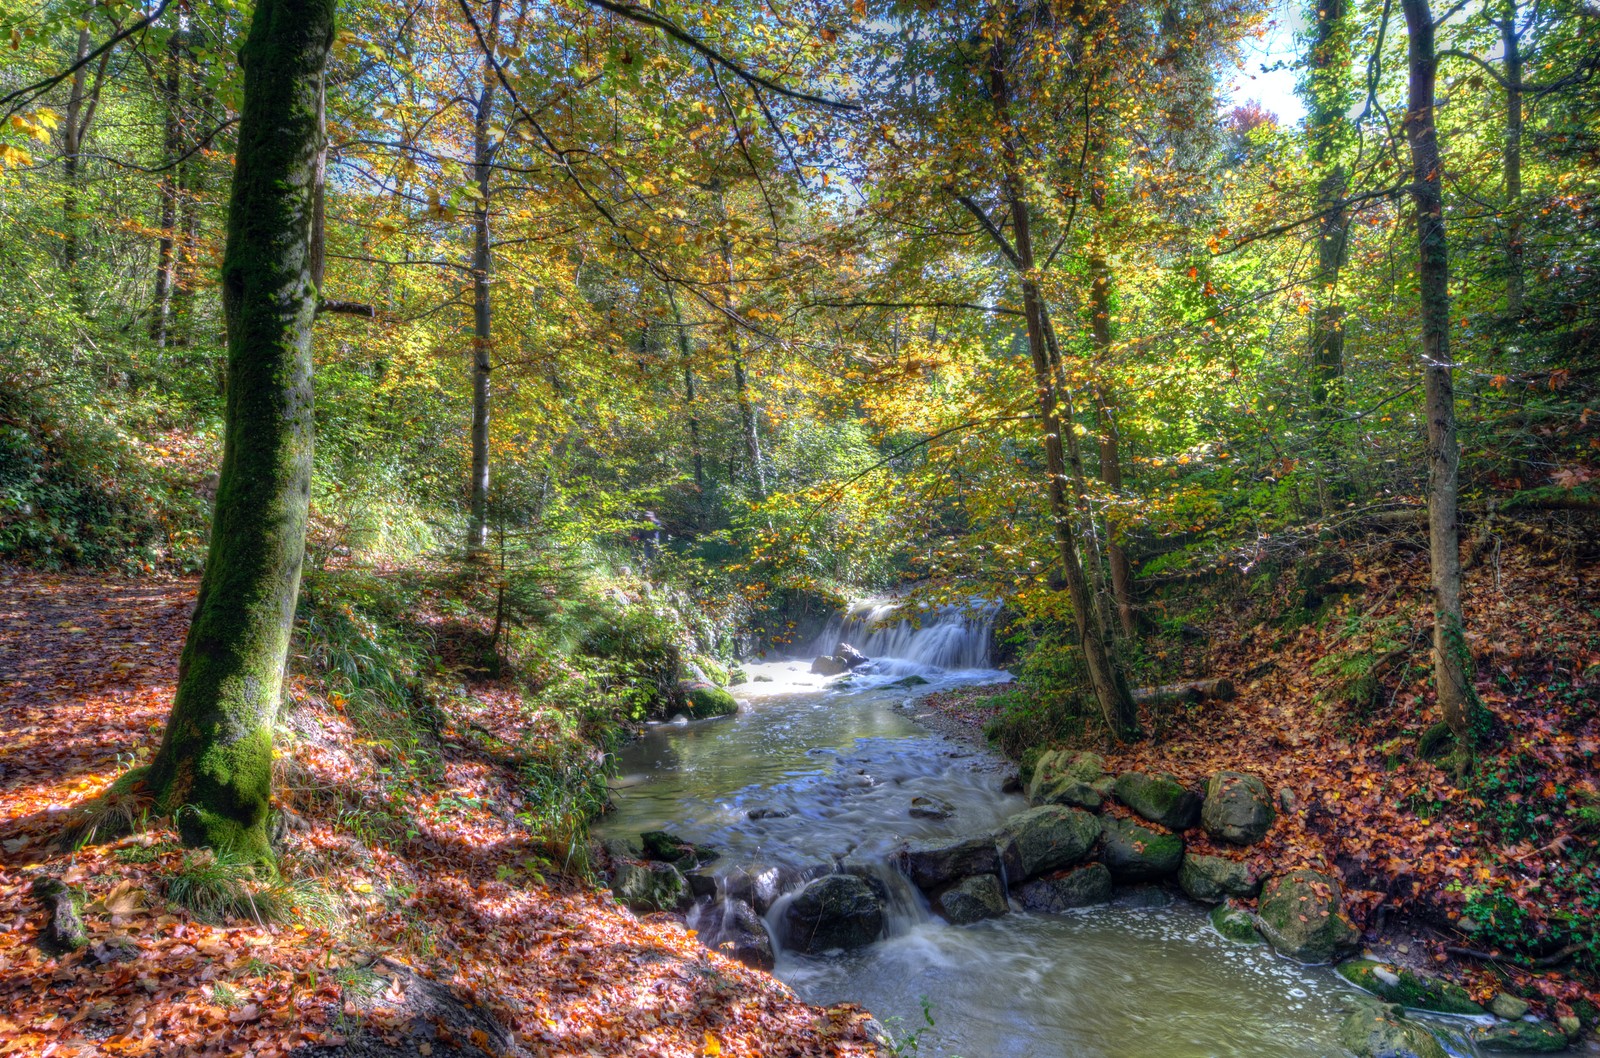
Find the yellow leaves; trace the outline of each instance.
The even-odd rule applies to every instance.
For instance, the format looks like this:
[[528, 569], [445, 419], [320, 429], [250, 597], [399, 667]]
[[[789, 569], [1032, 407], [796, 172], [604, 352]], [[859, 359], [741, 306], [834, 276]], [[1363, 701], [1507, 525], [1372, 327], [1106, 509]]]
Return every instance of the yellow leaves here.
[[722, 1055], [722, 1050], [720, 1043], [713, 1035], [708, 1032], [704, 1037], [704, 1045], [702, 1051], [703, 1055], [711, 1056]]

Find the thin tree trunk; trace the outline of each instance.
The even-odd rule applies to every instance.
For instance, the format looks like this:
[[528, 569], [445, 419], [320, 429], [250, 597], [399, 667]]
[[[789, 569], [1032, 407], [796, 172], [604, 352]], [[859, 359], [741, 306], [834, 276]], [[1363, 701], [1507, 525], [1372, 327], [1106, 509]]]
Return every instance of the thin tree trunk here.
[[1522, 180], [1521, 173], [1521, 144], [1523, 123], [1522, 92], [1522, 59], [1519, 34], [1516, 29], [1516, 4], [1511, 0], [1506, 15], [1499, 23], [1502, 40], [1506, 85], [1506, 126], [1503, 151], [1504, 179], [1507, 211], [1505, 237], [1507, 314], [1513, 318], [1520, 318], [1523, 312], [1524, 285], [1523, 244], [1521, 213]]
[[1348, 177], [1339, 159], [1339, 132], [1349, 106], [1348, 75], [1349, 44], [1345, 0], [1317, 0], [1309, 58], [1308, 117], [1311, 168], [1317, 176], [1318, 262], [1311, 293], [1314, 301], [1309, 338], [1312, 410], [1317, 425], [1318, 477], [1324, 511], [1332, 505], [1331, 496], [1343, 491], [1333, 480], [1339, 476], [1340, 454], [1333, 435], [1333, 423], [1342, 416], [1345, 336], [1344, 323], [1345, 310], [1339, 294], [1340, 275], [1347, 258], [1350, 215], [1346, 200]]
[[273, 737], [302, 567], [313, 449], [311, 332], [318, 300], [309, 269], [313, 184], [321, 144], [319, 102], [334, 29], [334, 0], [258, 0], [242, 55], [244, 75], [240, 130], [221, 280], [229, 350], [224, 450], [207, 562], [194, 615], [182, 654], [174, 706], [159, 749], [142, 781], [172, 816], [185, 843], [229, 850], [260, 860], [271, 860], [266, 828], [271, 792]]
[[[1110, 320], [1110, 269], [1102, 252], [1097, 245], [1089, 257], [1091, 326], [1096, 352], [1095, 375], [1097, 379], [1108, 366], [1112, 352], [1112, 334]], [[1122, 483], [1120, 459], [1120, 436], [1108, 387], [1098, 380], [1092, 390], [1098, 438], [1101, 479], [1113, 496], [1120, 494]], [[1117, 540], [1117, 528], [1107, 519], [1107, 559], [1110, 572], [1112, 592], [1122, 633], [1131, 639], [1137, 632], [1132, 593], [1132, 572], [1126, 552]], [[1104, 192], [1098, 181], [1090, 196], [1098, 215], [1103, 215]]]
[[704, 458], [700, 434], [700, 424], [692, 359], [690, 339], [675, 295], [669, 287], [667, 292], [677, 334], [677, 341], [684, 374], [685, 400], [694, 479], [697, 496], [697, 509], [703, 513], [705, 494]]
[[[78, 190], [83, 113], [86, 107], [89, 70], [87, 65], [80, 65], [72, 76], [63, 128], [62, 160], [63, 174], [63, 270], [75, 294], [81, 290], [81, 277], [77, 274], [80, 250]], [[93, 45], [90, 31], [86, 27], [80, 31], [73, 60], [81, 64]]]
[[176, 228], [178, 217], [177, 157], [181, 147], [181, 57], [183, 50], [183, 34], [174, 31], [168, 41], [167, 69], [160, 88], [165, 105], [164, 124], [163, 163], [170, 167], [163, 171], [158, 185], [160, 229], [149, 336], [156, 348], [165, 348], [168, 343], [176, 262]]
[[[474, 245], [472, 261], [474, 322], [473, 339], [470, 495], [467, 551], [471, 554], [481, 553], [488, 543], [488, 500], [490, 479], [489, 436], [491, 410], [492, 322], [490, 298], [490, 278], [492, 267], [489, 214], [493, 146], [489, 140], [496, 79], [487, 65], [474, 116], [474, 175], [479, 195], [474, 212]], [[500, 3], [491, 6], [488, 32], [492, 41], [499, 26]]]
[[[179, 239], [175, 255], [174, 291], [171, 318], [168, 325], [169, 344], [188, 347], [192, 342], [194, 294], [200, 235], [200, 207], [205, 185], [205, 157], [199, 152], [191, 155], [181, 164], [178, 174], [179, 198]], [[189, 66], [190, 109], [202, 121], [207, 120], [213, 109], [214, 95], [202, 66], [195, 60], [195, 48], [204, 45], [205, 37], [197, 37], [197, 30], [191, 29], [186, 50]]]
[[1434, 664], [1438, 699], [1445, 718], [1457, 740], [1463, 768], [1470, 767], [1474, 747], [1469, 712], [1474, 696], [1470, 678], [1470, 655], [1464, 633], [1461, 602], [1461, 569], [1457, 504], [1459, 461], [1449, 340], [1448, 249], [1442, 207], [1442, 163], [1434, 116], [1437, 61], [1429, 0], [1401, 0], [1408, 28], [1409, 92], [1405, 126], [1413, 164], [1412, 194], [1418, 233], [1420, 302], [1427, 439], [1430, 558], [1434, 608]]
[[[1034, 371], [1048, 475], [1049, 512], [1073, 610], [1078, 638], [1094, 692], [1112, 738], [1119, 742], [1139, 736], [1137, 712], [1127, 686], [1110, 653], [1078, 551], [1073, 511], [1066, 495], [1067, 470], [1062, 439], [1063, 424], [1058, 414], [1055, 376], [1047, 343], [1045, 306], [1037, 283], [1031, 236], [1031, 220], [1016, 171], [1016, 148], [1008, 133], [1003, 145], [1007, 167], [1002, 193], [1012, 221], [1014, 263], [1019, 275], [1030, 355]], [[1002, 52], [997, 46], [989, 69], [990, 93], [998, 123], [1009, 126], [1009, 89]]]
[[[737, 325], [730, 320], [734, 380], [747, 458], [751, 466], [751, 483], [752, 493], [757, 502], [764, 501], [767, 495], [767, 483], [760, 439], [759, 418], [750, 397], [746, 370], [742, 357]], [[733, 295], [734, 276], [731, 242], [724, 236], [721, 247], [724, 261], [727, 284], [725, 303], [731, 312], [734, 304]]]

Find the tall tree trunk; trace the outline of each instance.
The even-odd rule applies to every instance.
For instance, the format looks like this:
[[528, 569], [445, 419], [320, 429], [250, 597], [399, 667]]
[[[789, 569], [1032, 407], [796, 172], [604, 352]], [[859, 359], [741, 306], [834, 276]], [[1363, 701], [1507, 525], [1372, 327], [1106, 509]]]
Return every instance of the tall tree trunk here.
[[[1091, 394], [1094, 403], [1100, 462], [1100, 478], [1114, 496], [1120, 494], [1122, 483], [1120, 452], [1120, 436], [1111, 395], [1103, 376], [1110, 363], [1113, 339], [1110, 318], [1110, 268], [1097, 242], [1089, 257], [1091, 328], [1096, 352], [1095, 379]], [[1110, 572], [1112, 592], [1122, 633], [1131, 639], [1137, 632], [1133, 599], [1132, 572], [1126, 552], [1119, 542], [1117, 527], [1107, 518], [1107, 559]], [[1104, 216], [1104, 190], [1098, 178], [1090, 196], [1098, 216]]]
[[1421, 329], [1427, 426], [1428, 498], [1431, 578], [1434, 601], [1434, 665], [1438, 699], [1445, 718], [1457, 740], [1463, 768], [1470, 767], [1473, 751], [1470, 707], [1475, 699], [1470, 676], [1471, 660], [1464, 632], [1461, 602], [1461, 569], [1457, 504], [1459, 461], [1449, 340], [1448, 249], [1442, 207], [1442, 163], [1434, 115], [1437, 59], [1429, 0], [1401, 0], [1408, 29], [1409, 87], [1406, 132], [1413, 164], [1412, 194], [1418, 234]]
[[181, 660], [175, 702], [159, 749], [142, 781], [174, 820], [185, 843], [226, 849], [264, 861], [270, 858], [266, 826], [271, 794], [272, 743], [303, 561], [313, 445], [311, 336], [317, 301], [309, 255], [315, 174], [322, 145], [319, 99], [334, 28], [334, 0], [258, 0], [241, 57], [244, 77], [239, 138], [221, 280], [229, 353], [224, 448], [207, 562]]
[[1345, 201], [1348, 179], [1339, 157], [1339, 133], [1349, 106], [1348, 72], [1349, 46], [1345, 0], [1316, 0], [1307, 89], [1311, 168], [1317, 177], [1318, 265], [1311, 292], [1315, 303], [1310, 322], [1309, 346], [1313, 413], [1316, 423], [1324, 511], [1333, 504], [1328, 494], [1341, 491], [1333, 479], [1339, 475], [1340, 456], [1333, 435], [1333, 424], [1342, 414], [1345, 334], [1344, 309], [1339, 293], [1340, 274], [1347, 258], [1350, 213]]
[[[81, 292], [81, 278], [78, 274], [80, 251], [78, 188], [84, 116], [88, 100], [88, 64], [79, 66], [72, 76], [62, 133], [63, 201], [63, 246], [62, 267], [75, 296]], [[90, 51], [92, 40], [89, 29], [85, 27], [80, 31], [73, 60], [81, 64]]]
[[166, 71], [159, 88], [164, 102], [163, 163], [169, 167], [163, 170], [158, 186], [160, 234], [149, 333], [156, 348], [165, 348], [168, 343], [176, 263], [176, 227], [178, 220], [178, 157], [181, 147], [181, 58], [183, 50], [183, 34], [175, 31], [169, 38]]
[[705, 502], [705, 478], [703, 450], [700, 434], [700, 424], [690, 340], [676, 296], [669, 286], [667, 293], [677, 337], [677, 342], [683, 369], [685, 392], [685, 401], [696, 495], [696, 509], [703, 515]]
[[[491, 165], [494, 146], [489, 140], [496, 79], [487, 61], [474, 116], [474, 176], [479, 194], [474, 212], [474, 246], [472, 260], [474, 325], [473, 336], [470, 495], [467, 547], [469, 554], [481, 553], [488, 543], [489, 439], [491, 405], [492, 327], [490, 280], [492, 265], [489, 218]], [[498, 1], [491, 5], [488, 32], [491, 43], [497, 35], [500, 7]]]
[[[758, 414], [750, 397], [746, 368], [743, 361], [737, 326], [730, 318], [730, 339], [733, 362], [733, 372], [746, 454], [751, 467], [751, 490], [757, 502], [764, 501], [767, 495], [767, 483], [761, 446]], [[725, 237], [721, 241], [727, 283], [725, 302], [731, 316], [734, 305], [733, 291], [734, 277], [731, 241]]]
[[[178, 169], [178, 239], [176, 248], [171, 316], [168, 325], [168, 342], [175, 346], [190, 346], [193, 341], [195, 279], [197, 270], [200, 236], [200, 208], [205, 186], [205, 159], [203, 153], [197, 152], [187, 157]], [[190, 131], [203, 125], [213, 111], [214, 92], [201, 64], [195, 60], [196, 50], [205, 46], [206, 38], [194, 27], [187, 32], [188, 41], [186, 52], [189, 69], [189, 97], [188, 112], [197, 116], [197, 123], [191, 123]], [[186, 130], [180, 128], [180, 139]]]
[[[1046, 460], [1049, 510], [1058, 552], [1074, 612], [1076, 630], [1090, 681], [1111, 737], [1119, 742], [1139, 736], [1137, 712], [1129, 690], [1110, 653], [1079, 554], [1074, 525], [1074, 512], [1066, 494], [1067, 470], [1063, 442], [1063, 424], [1057, 409], [1057, 385], [1047, 337], [1048, 315], [1038, 286], [1031, 236], [1031, 219], [1016, 170], [1016, 146], [1008, 132], [1002, 144], [1007, 168], [1001, 194], [1012, 220], [1012, 253], [1021, 288], [1029, 351], [1034, 373]], [[1003, 50], [996, 46], [989, 69], [990, 96], [1001, 127], [1010, 125], [1008, 84]]]
[[1519, 319], [1523, 312], [1524, 284], [1523, 258], [1524, 254], [1521, 213], [1522, 180], [1521, 173], [1521, 144], [1523, 124], [1522, 85], [1522, 57], [1516, 23], [1517, 8], [1514, 0], [1508, 0], [1506, 14], [1499, 22], [1502, 41], [1506, 86], [1506, 125], [1503, 150], [1503, 165], [1507, 215], [1505, 231], [1506, 305], [1508, 316]]

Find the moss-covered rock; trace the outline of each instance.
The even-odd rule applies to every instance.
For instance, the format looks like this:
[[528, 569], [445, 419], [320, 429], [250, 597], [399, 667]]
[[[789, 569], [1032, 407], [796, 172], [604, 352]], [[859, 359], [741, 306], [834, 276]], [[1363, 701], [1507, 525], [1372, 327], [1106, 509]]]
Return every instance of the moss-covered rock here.
[[1201, 806], [1201, 796], [1183, 786], [1171, 775], [1151, 776], [1138, 772], [1128, 772], [1115, 779], [1114, 791], [1118, 799], [1143, 818], [1173, 830], [1184, 830], [1198, 823]]
[[1406, 968], [1369, 960], [1348, 960], [1337, 967], [1339, 974], [1352, 983], [1389, 1002], [1409, 1008], [1448, 1014], [1478, 1016], [1486, 1013], [1483, 1007], [1473, 1001], [1465, 989], [1454, 983], [1419, 974]]
[[1262, 943], [1263, 939], [1257, 929], [1254, 916], [1245, 910], [1222, 904], [1213, 909], [1209, 916], [1212, 926], [1225, 938], [1236, 943], [1255, 945]]
[[1095, 753], [1057, 750], [1042, 754], [1034, 765], [1026, 791], [1029, 801], [1035, 805], [1050, 803], [1095, 809], [1101, 805], [1104, 790], [1096, 785], [1107, 780], [1104, 758]]
[[1472, 1042], [1481, 1050], [1500, 1053], [1555, 1053], [1566, 1050], [1569, 1042], [1565, 1033], [1557, 1026], [1545, 1021], [1507, 1021], [1476, 1029], [1471, 1035]]
[[1359, 933], [1344, 915], [1339, 883], [1331, 877], [1309, 869], [1300, 869], [1272, 879], [1265, 887], [1258, 909], [1258, 927], [1274, 948], [1287, 957], [1306, 963], [1321, 963], [1334, 961], [1352, 952], [1359, 939]]
[[1246, 862], [1219, 856], [1188, 853], [1184, 859], [1178, 877], [1180, 886], [1191, 899], [1204, 903], [1219, 903], [1230, 897], [1252, 897], [1259, 893], [1262, 883], [1254, 869]]
[[619, 902], [637, 912], [665, 911], [679, 909], [687, 900], [686, 883], [681, 873], [671, 864], [656, 862], [639, 863], [624, 861], [614, 865], [611, 888]]
[[643, 858], [654, 861], [670, 863], [681, 871], [689, 871], [718, 857], [717, 851], [709, 846], [699, 845], [664, 831], [650, 831], [639, 835]]
[[1426, 1028], [1403, 1017], [1400, 1008], [1361, 1000], [1340, 1025], [1340, 1043], [1360, 1058], [1448, 1058], [1446, 1051]]
[[1016, 890], [1017, 899], [1026, 910], [1037, 912], [1058, 913], [1075, 908], [1107, 903], [1112, 899], [1113, 885], [1110, 872], [1103, 864], [1093, 863], [1078, 868], [1052, 873], [1026, 883]]
[[1231, 771], [1223, 771], [1211, 776], [1202, 805], [1200, 822], [1211, 837], [1233, 844], [1246, 845], [1261, 841], [1277, 817], [1272, 798], [1264, 782], [1255, 776]]
[[923, 891], [936, 890], [969, 876], [999, 873], [1000, 859], [993, 839], [990, 835], [963, 839], [937, 839], [911, 842], [897, 854], [898, 867]]
[[1100, 836], [1101, 828], [1100, 819], [1085, 811], [1056, 805], [1044, 805], [1012, 816], [1007, 821], [998, 841], [1009, 878], [1019, 882], [1043, 873], [1075, 865], [1083, 860]]
[[1109, 817], [1104, 820], [1101, 859], [1119, 882], [1152, 881], [1168, 877], [1178, 872], [1184, 856], [1184, 843], [1178, 834], [1161, 833], [1129, 821]]
[[998, 876], [987, 874], [964, 879], [938, 896], [936, 903], [941, 914], [953, 924], [967, 924], [1004, 915], [1008, 910], [1004, 888]]
[[735, 714], [738, 709], [738, 702], [728, 691], [708, 684], [695, 684], [685, 688], [684, 693], [689, 714], [694, 720]]

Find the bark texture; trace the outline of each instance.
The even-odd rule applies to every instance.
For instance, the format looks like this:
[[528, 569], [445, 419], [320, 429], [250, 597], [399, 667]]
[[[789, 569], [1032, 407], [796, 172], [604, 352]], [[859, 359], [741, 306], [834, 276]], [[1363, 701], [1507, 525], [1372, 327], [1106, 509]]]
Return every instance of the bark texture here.
[[1442, 203], [1442, 162], [1434, 116], [1437, 59], [1429, 0], [1401, 0], [1408, 29], [1409, 90], [1406, 132], [1413, 165], [1411, 192], [1416, 215], [1428, 465], [1428, 508], [1431, 578], [1435, 612], [1434, 663], [1438, 699], [1445, 718], [1456, 738], [1464, 766], [1470, 764], [1473, 748], [1469, 706], [1474, 699], [1462, 616], [1458, 508], [1459, 451], [1454, 410], [1453, 371], [1449, 346], [1448, 249]]
[[[494, 150], [490, 135], [496, 80], [487, 62], [474, 114], [474, 180], [479, 193], [473, 213], [473, 250], [471, 268], [473, 278], [472, 405], [470, 435], [471, 459], [469, 486], [469, 522], [467, 551], [474, 554], [484, 551], [488, 541], [488, 499], [490, 482], [489, 435], [491, 418], [492, 324], [490, 281], [493, 266], [490, 221], [490, 183]], [[498, 2], [492, 4], [487, 33], [492, 41], [497, 36], [501, 8]]]
[[316, 307], [310, 252], [315, 177], [321, 148], [320, 105], [323, 77], [334, 30], [334, 0], [260, 0], [241, 55], [244, 67], [243, 104], [222, 274], [222, 295], [228, 335], [228, 376], [224, 451], [208, 556], [195, 612], [181, 658], [176, 698], [159, 750], [141, 781], [173, 817], [186, 844], [226, 849], [261, 860], [270, 859], [266, 825], [271, 793], [272, 743], [303, 560], [313, 441], [310, 339]]
[[[1313, 289], [1315, 308], [1311, 318], [1310, 351], [1313, 407], [1325, 435], [1329, 423], [1341, 413], [1344, 366], [1344, 309], [1337, 289], [1348, 248], [1349, 208], [1344, 202], [1349, 179], [1338, 156], [1339, 134], [1349, 105], [1348, 76], [1348, 31], [1345, 25], [1345, 0], [1318, 0], [1309, 59], [1308, 94], [1308, 126], [1311, 164], [1318, 177], [1317, 194], [1318, 228], [1318, 269]], [[1321, 438], [1325, 460], [1331, 464], [1336, 456], [1330, 438]]]

